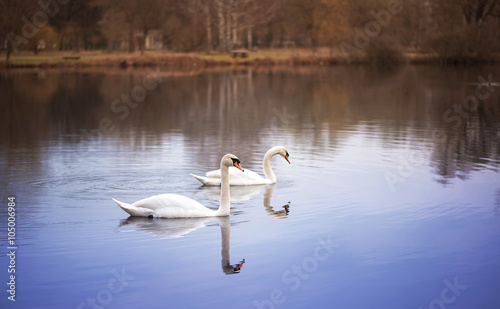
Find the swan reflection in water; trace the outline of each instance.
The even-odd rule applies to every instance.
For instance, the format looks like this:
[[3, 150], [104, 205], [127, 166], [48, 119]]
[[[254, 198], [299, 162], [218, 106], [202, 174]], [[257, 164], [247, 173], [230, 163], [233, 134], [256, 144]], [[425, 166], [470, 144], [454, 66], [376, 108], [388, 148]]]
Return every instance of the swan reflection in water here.
[[[251, 200], [253, 196], [260, 194], [264, 187], [263, 201], [263, 205], [265, 209], [268, 214], [276, 219], [283, 219], [287, 218], [289, 213], [290, 207], [290, 202], [276, 209], [271, 205], [271, 199], [273, 195], [276, 190], [276, 184], [271, 184], [267, 185], [238, 186], [231, 186], [230, 189], [231, 202], [239, 202]], [[204, 191], [208, 199], [215, 201], [220, 201], [220, 187], [210, 186], [202, 186], [198, 189]]]
[[275, 210], [271, 204], [271, 198], [273, 195], [276, 189], [276, 185], [274, 184], [266, 186], [266, 189], [264, 193], [263, 204], [268, 214], [276, 219], [284, 219], [288, 217], [290, 205], [290, 202], [282, 206], [280, 210]]
[[196, 230], [207, 226], [206, 223], [212, 220], [218, 220], [221, 232], [221, 263], [222, 271], [227, 275], [239, 273], [245, 263], [245, 259], [234, 265], [230, 265], [230, 238], [231, 226], [229, 216], [210, 218], [212, 217], [195, 218], [169, 219], [135, 217], [130, 216], [122, 221], [118, 227], [118, 230], [129, 225], [135, 227], [137, 231], [143, 231], [165, 239], [178, 238], [186, 235]]

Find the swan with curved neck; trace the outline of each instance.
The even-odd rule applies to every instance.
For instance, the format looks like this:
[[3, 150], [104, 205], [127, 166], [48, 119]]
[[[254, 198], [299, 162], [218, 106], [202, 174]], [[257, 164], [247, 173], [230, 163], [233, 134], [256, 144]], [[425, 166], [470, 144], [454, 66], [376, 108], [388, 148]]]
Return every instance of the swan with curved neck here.
[[206, 207], [200, 203], [194, 200], [184, 196], [175, 194], [164, 194], [154, 196], [140, 200], [131, 204], [126, 203], [113, 199], [118, 205], [122, 209], [132, 216], [166, 218], [185, 218], [210, 217], [227, 216], [230, 212], [230, 199], [229, 176], [229, 167], [233, 166], [243, 171], [238, 158], [231, 154], [226, 154], [221, 160], [220, 166], [221, 174], [221, 196], [220, 205], [217, 210], [213, 210]]
[[[235, 169], [231, 168], [229, 170], [229, 181], [230, 185], [250, 185], [273, 184], [277, 181], [276, 177], [271, 167], [271, 158], [276, 155], [280, 155], [285, 158], [288, 163], [290, 163], [288, 150], [282, 146], [275, 146], [268, 150], [264, 156], [263, 165], [263, 170], [265, 178], [250, 170], [245, 170], [245, 173], [238, 173]], [[207, 172], [205, 177], [192, 174], [190, 174], [204, 185], [211, 186], [216, 186], [221, 184], [221, 169]]]

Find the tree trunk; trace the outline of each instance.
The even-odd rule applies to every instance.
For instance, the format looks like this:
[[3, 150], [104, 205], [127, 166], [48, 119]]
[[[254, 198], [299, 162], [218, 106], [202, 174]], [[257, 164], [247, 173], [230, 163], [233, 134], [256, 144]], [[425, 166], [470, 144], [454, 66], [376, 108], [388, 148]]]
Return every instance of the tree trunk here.
[[225, 51], [227, 50], [226, 37], [225, 20], [224, 15], [224, 5], [222, 1], [223, 0], [219, 0], [218, 3], [218, 10], [217, 8], [218, 16], [218, 22], [219, 42], [219, 50], [221, 51]]
[[8, 43], [7, 47], [6, 56], [6, 61], [7, 63], [10, 59], [10, 56], [12, 51], [12, 47], [11, 43]]
[[228, 11], [226, 17], [226, 49], [231, 51], [233, 43], [231, 40], [231, 32], [232, 28], [231, 15], [229, 12], [229, 8], [227, 11]]
[[249, 26], [247, 29], [247, 46], [248, 50], [252, 50], [252, 43], [253, 45], [252, 38], [252, 27]]
[[207, 39], [207, 53], [211, 51], [212, 49], [212, 41], [211, 26], [210, 13], [209, 2], [207, 2], [205, 6], [206, 23]]
[[316, 51], [317, 42], [315, 38], [311, 38], [311, 48], [313, 55]]
[[75, 52], [78, 53], [80, 52], [80, 47], [79, 43], [80, 39], [80, 34], [78, 30], [75, 33]]
[[232, 46], [236, 45], [239, 46], [239, 43], [237, 29], [237, 21], [236, 14], [234, 13], [231, 14], [232, 20]]
[[311, 45], [311, 49], [314, 55], [315, 51], [316, 53], [317, 42], [317, 38], [316, 34], [315, 29], [311, 29], [310, 32]]
[[134, 36], [133, 29], [131, 29], [129, 33], [129, 52], [132, 53], [133, 53], [135, 49], [134, 46]]
[[143, 32], [143, 34], [141, 38], [140, 48], [141, 50], [141, 55], [143, 55], [145, 51], [146, 40], [148, 32], [148, 29], [144, 29]]
[[115, 48], [114, 39], [108, 38], [107, 41], [107, 51], [109, 52], [114, 50]]
[[64, 34], [63, 33], [60, 37], [59, 47], [59, 51], [62, 51], [63, 49], [64, 38]]

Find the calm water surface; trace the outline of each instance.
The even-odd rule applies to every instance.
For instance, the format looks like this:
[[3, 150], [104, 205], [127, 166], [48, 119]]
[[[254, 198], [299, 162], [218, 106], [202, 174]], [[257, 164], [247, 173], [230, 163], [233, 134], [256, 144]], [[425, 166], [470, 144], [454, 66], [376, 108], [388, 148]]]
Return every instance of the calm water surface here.
[[[147, 71], [16, 71], [0, 74], [1, 108], [0, 120], [1, 223], [0, 276], [3, 287], [0, 300], [1, 308], [477, 308], [500, 308], [500, 261], [500, 87], [479, 87], [479, 76], [496, 81], [500, 80], [500, 67], [446, 68], [421, 66], [383, 70], [365, 67], [335, 67], [326, 69], [272, 70], [231, 70], [179, 73]], [[181, 220], [130, 218], [110, 198], [129, 202], [160, 193], [179, 193], [193, 198], [212, 208], [218, 207], [219, 188], [203, 188], [189, 173], [201, 174], [217, 168], [223, 153], [236, 153], [244, 167], [261, 173], [263, 153], [276, 144], [288, 147], [291, 165], [278, 156], [271, 161], [279, 182], [275, 185], [232, 189], [232, 206], [230, 218]], [[16, 196], [16, 303], [8, 301], [7, 200], [8, 196]]]

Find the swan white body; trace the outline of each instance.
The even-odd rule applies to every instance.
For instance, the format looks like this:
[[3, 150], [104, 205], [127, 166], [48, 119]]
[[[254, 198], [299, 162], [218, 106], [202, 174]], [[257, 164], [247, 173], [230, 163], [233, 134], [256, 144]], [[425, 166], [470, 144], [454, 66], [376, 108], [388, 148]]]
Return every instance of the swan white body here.
[[154, 196], [140, 200], [131, 204], [126, 203], [113, 199], [118, 205], [122, 209], [132, 216], [145, 217], [170, 218], [187, 218], [208, 217], [227, 216], [230, 212], [230, 194], [228, 170], [229, 166], [235, 166], [241, 169], [237, 157], [228, 153], [222, 158], [220, 166], [222, 171], [221, 190], [221, 199], [219, 208], [216, 210], [209, 209], [193, 199], [181, 195], [173, 194], [164, 194]]
[[[272, 157], [279, 154], [285, 158], [290, 163], [288, 158], [289, 156], [287, 149], [281, 146], [275, 146], [267, 151], [264, 157], [263, 164], [263, 170], [265, 178], [253, 171], [246, 169], [244, 173], [242, 173], [235, 168], [229, 166], [229, 181], [230, 185], [253, 185], [272, 184], [276, 183], [276, 177], [271, 167], [270, 163]], [[204, 185], [209, 186], [217, 186], [221, 184], [221, 170], [219, 169], [214, 171], [206, 172], [205, 177], [192, 174], [190, 174]]]

